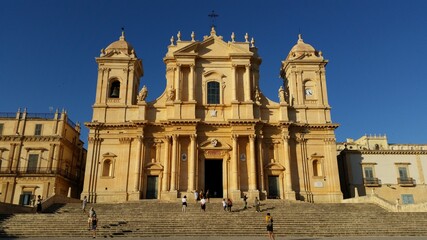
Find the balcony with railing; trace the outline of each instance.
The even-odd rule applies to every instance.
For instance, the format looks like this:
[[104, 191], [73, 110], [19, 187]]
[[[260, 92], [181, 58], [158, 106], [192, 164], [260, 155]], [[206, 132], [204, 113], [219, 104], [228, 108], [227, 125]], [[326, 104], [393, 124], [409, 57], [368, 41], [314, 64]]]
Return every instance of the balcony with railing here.
[[416, 184], [416, 183], [415, 179], [411, 178], [397, 178], [398, 184], [401, 186], [408, 187], [415, 186]]
[[377, 178], [363, 178], [364, 184], [365, 186], [372, 187], [377, 186], [381, 186], [381, 180]]
[[10, 175], [19, 177], [36, 176], [47, 176], [58, 175], [64, 177], [73, 181], [79, 181], [82, 175], [79, 171], [73, 171], [73, 172], [69, 170], [56, 168], [57, 169], [52, 169], [40, 167], [38, 168], [25, 167], [25, 168], [10, 169], [8, 168], [0, 168], [0, 176], [3, 175]]

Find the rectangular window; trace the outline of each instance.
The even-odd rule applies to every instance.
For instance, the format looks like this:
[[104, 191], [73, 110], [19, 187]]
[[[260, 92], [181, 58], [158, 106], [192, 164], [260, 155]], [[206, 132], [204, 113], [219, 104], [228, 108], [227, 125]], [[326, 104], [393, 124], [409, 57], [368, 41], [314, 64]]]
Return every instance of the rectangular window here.
[[408, 179], [408, 175], [407, 168], [405, 167], [399, 167], [398, 170], [399, 172], [399, 176], [401, 180], [406, 180]]
[[31, 204], [32, 192], [23, 192], [20, 196], [19, 204], [22, 205], [29, 205]]
[[218, 82], [212, 81], [213, 82], [208, 82], [207, 87], [207, 103], [210, 104], [219, 104], [220, 102], [220, 86]]
[[30, 154], [28, 160], [27, 173], [33, 173], [37, 172], [38, 161], [39, 155], [37, 154]]
[[3, 134], [4, 123], [3, 125], [3, 123], [0, 123], [0, 136], [4, 135]]
[[402, 194], [401, 196], [402, 200], [402, 204], [414, 204], [414, 199], [412, 194]]
[[365, 178], [368, 179], [373, 179], [374, 177], [373, 168], [371, 167], [364, 167]]
[[42, 124], [36, 124], [35, 126], [35, 130], [34, 135], [37, 136], [41, 136], [42, 126]]

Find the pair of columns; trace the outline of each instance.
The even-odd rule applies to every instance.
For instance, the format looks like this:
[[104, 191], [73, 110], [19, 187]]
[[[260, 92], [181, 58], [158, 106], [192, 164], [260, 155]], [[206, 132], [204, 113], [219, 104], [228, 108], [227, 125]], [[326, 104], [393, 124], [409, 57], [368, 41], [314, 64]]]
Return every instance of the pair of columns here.
[[[177, 180], [178, 172], [177, 165], [180, 158], [178, 155], [178, 139], [180, 135], [174, 134], [170, 136], [165, 136], [165, 156], [167, 160], [164, 165], [162, 187], [162, 191], [177, 191]], [[196, 161], [195, 157], [196, 153], [196, 142], [197, 134], [190, 134], [190, 151], [188, 155], [188, 162], [189, 166], [188, 177], [188, 191], [195, 191]], [[171, 151], [171, 157], [170, 154], [170, 148], [172, 148]], [[169, 142], [172, 138], [172, 143]]]
[[[194, 63], [189, 65], [190, 69], [190, 74], [188, 80], [188, 100], [190, 101], [194, 101], [194, 92], [195, 72], [195, 67]], [[180, 101], [182, 99], [181, 86], [180, 82], [181, 82], [182, 77], [181, 68], [181, 64], [177, 64], [177, 69], [176, 67], [177, 72], [175, 76], [175, 83], [174, 83], [176, 90], [176, 100]]]
[[[245, 70], [243, 82], [244, 86], [243, 85], [244, 93], [244, 100], [245, 102], [249, 102], [251, 99], [251, 89], [250, 82], [251, 84], [250, 77], [250, 64], [246, 64], [245, 66]], [[233, 102], [237, 101], [237, 89], [236, 68], [239, 66], [235, 64], [233, 64], [232, 67], [232, 80], [231, 78], [232, 84], [232, 100]]]
[[[231, 176], [230, 187], [232, 191], [239, 189], [239, 183], [238, 178], [239, 174], [239, 166], [238, 162], [240, 158], [238, 148], [238, 141], [239, 135], [233, 133], [232, 138], [232, 145], [233, 151], [231, 161]], [[255, 135], [248, 135], [249, 141], [250, 152], [248, 168], [249, 170], [249, 191], [257, 191], [256, 180], [256, 175], [255, 140]]]

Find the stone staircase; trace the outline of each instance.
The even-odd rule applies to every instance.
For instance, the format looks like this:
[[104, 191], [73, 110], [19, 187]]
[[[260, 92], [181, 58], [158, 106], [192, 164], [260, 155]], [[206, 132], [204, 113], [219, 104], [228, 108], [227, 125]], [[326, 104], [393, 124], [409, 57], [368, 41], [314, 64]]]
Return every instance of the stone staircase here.
[[[264, 219], [267, 212], [270, 212], [274, 219], [274, 227], [276, 235], [283, 236], [324, 236], [427, 236], [427, 213], [402, 213], [388, 212], [377, 206], [372, 204], [313, 204], [302, 202], [291, 202], [279, 200], [268, 200], [262, 202], [261, 213], [257, 213], [253, 207], [242, 211], [243, 203], [234, 203], [233, 212], [223, 212], [220, 199], [213, 199], [207, 206], [206, 212], [201, 212], [198, 204], [190, 201], [185, 213], [181, 212], [181, 202], [168, 202], [153, 200], [115, 204], [88, 204], [94, 207], [99, 219], [98, 230], [98, 237], [127, 237], [198, 236], [265, 236], [266, 232]], [[88, 230], [87, 215], [82, 212], [80, 204], [71, 203], [54, 205], [41, 214], [24, 214], [0, 215], [0, 237], [87, 237], [92, 235]]]

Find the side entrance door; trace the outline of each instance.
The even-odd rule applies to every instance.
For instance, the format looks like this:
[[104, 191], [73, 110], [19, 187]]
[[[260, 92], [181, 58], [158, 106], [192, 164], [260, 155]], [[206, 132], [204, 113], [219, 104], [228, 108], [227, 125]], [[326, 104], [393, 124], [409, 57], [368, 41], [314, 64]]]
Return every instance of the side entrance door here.
[[277, 176], [268, 176], [268, 198], [272, 199], [276, 199], [280, 198], [279, 178], [278, 176]]
[[157, 199], [158, 197], [158, 176], [148, 176], [147, 179], [147, 189], [146, 198], [149, 199]]

